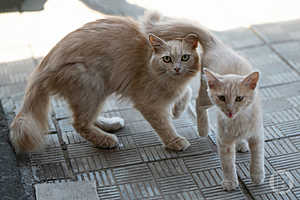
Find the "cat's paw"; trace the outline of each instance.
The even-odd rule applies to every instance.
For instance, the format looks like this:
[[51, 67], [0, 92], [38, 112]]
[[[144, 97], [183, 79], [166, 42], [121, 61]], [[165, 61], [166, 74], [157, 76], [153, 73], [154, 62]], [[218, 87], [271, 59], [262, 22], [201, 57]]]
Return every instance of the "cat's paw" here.
[[237, 180], [225, 180], [222, 182], [222, 186], [224, 190], [229, 191], [236, 190], [238, 188], [239, 184]]
[[249, 148], [247, 142], [243, 141], [241, 141], [237, 143], [236, 146], [236, 151], [238, 152], [245, 153], [249, 151]]
[[186, 138], [182, 137], [177, 137], [177, 138], [168, 144], [167, 143], [166, 148], [171, 150], [178, 151], [182, 151], [187, 149], [190, 145], [189, 141]]
[[175, 104], [173, 107], [172, 111], [173, 119], [178, 119], [184, 111], [185, 109], [185, 107], [181, 107], [180, 105]]
[[117, 136], [110, 134], [109, 135], [105, 135], [99, 142], [96, 143], [97, 147], [104, 148], [113, 148], [117, 146], [119, 141], [118, 140]]
[[252, 182], [255, 184], [262, 184], [264, 181], [265, 175], [264, 170], [258, 170], [260, 171], [254, 170], [256, 171], [250, 172]]
[[207, 137], [208, 135], [208, 127], [204, 127], [198, 126], [198, 132], [199, 136], [203, 137]]
[[117, 131], [124, 127], [125, 125], [124, 119], [123, 119], [119, 117], [114, 117], [108, 118], [102, 117], [98, 117], [96, 123], [95, 121], [95, 125], [102, 129], [103, 130], [108, 132], [112, 132]]

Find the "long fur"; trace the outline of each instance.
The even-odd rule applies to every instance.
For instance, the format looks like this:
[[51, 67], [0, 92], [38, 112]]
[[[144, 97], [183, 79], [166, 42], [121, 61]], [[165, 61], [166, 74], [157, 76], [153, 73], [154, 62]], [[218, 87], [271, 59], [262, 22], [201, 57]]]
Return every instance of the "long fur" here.
[[[116, 136], [108, 133], [99, 126], [95, 121], [106, 98], [114, 92], [122, 99], [129, 99], [151, 124], [156, 130], [166, 147], [175, 150], [182, 150], [189, 146], [188, 141], [177, 134], [169, 118], [168, 108], [175, 99], [178, 103], [185, 92], [189, 92], [186, 87], [190, 79], [196, 75], [200, 68], [200, 60], [196, 51], [190, 47], [189, 40], [184, 38], [164, 42], [160, 50], [156, 52], [153, 45], [148, 39], [148, 35], [142, 31], [139, 24], [132, 19], [119, 17], [111, 17], [89, 23], [69, 34], [58, 43], [49, 53], [31, 76], [24, 100], [24, 104], [21, 110], [14, 120], [11, 126], [11, 139], [17, 151], [33, 151], [43, 144], [43, 134], [46, 130], [49, 95], [57, 95], [65, 99], [73, 112], [73, 126], [82, 136], [99, 147], [106, 147], [110, 148], [116, 146], [118, 140]], [[182, 49], [191, 51], [191, 58], [189, 62], [182, 63], [183, 71], [179, 76], [172, 75], [173, 65], [162, 66], [162, 58], [167, 52], [179, 56]]]

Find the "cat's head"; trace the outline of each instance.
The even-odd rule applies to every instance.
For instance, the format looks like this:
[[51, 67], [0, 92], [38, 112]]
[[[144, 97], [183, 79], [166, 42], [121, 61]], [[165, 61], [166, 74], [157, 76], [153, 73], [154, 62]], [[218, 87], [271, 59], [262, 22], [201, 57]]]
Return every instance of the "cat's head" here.
[[253, 72], [248, 75], [244, 76], [237, 75], [231, 74], [224, 75], [220, 75], [211, 71], [204, 69], [205, 76], [208, 86], [208, 92], [210, 96], [211, 100], [227, 117], [232, 118], [236, 117], [240, 111], [245, 109], [254, 101], [255, 95], [255, 91], [259, 78], [259, 72]]
[[153, 51], [152, 56], [150, 62], [150, 70], [160, 78], [165, 79], [163, 78], [168, 78], [179, 79], [183, 77], [191, 77], [195, 75], [199, 71], [200, 67], [199, 61], [199, 57], [197, 52], [198, 38], [195, 34], [189, 34], [183, 38], [174, 40], [166, 41], [152, 34], [149, 34], [149, 42], [152, 47]]

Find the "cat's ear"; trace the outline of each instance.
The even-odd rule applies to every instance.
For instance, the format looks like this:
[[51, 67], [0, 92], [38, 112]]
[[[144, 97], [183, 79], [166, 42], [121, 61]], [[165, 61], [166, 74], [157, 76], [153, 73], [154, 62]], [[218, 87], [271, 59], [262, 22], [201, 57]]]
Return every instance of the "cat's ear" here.
[[202, 70], [204, 71], [205, 77], [207, 82], [210, 89], [213, 89], [217, 87], [218, 85], [219, 87], [220, 81], [217, 79], [216, 74], [211, 71], [207, 69]]
[[196, 34], [191, 33], [187, 35], [186, 35], [183, 40], [184, 41], [188, 44], [194, 49], [198, 47], [198, 44], [199, 38]]
[[250, 88], [250, 89], [254, 90], [256, 88], [259, 78], [259, 72], [254, 72], [252, 73], [245, 78], [242, 82], [243, 85]]
[[167, 45], [166, 42], [153, 34], [149, 34], [149, 41], [154, 50], [156, 51], [166, 46]]

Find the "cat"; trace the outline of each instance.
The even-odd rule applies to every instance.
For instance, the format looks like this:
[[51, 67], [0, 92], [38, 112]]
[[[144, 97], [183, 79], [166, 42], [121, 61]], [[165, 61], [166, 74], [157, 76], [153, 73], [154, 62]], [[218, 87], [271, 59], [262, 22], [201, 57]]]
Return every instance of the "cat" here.
[[49, 96], [56, 95], [66, 100], [73, 114], [73, 126], [78, 133], [87, 140], [99, 147], [106, 148], [112, 148], [118, 145], [118, 138], [114, 135], [107, 132], [122, 127], [123, 123], [120, 118], [103, 118], [97, 121], [97, 116], [101, 110], [101, 108], [108, 96], [115, 94], [122, 99], [130, 100], [135, 108], [139, 110], [144, 117], [156, 131], [166, 148], [177, 151], [184, 150], [190, 146], [187, 139], [177, 134], [172, 122], [172, 118], [169, 112], [171, 105], [174, 117], [179, 117], [184, 110], [191, 97], [191, 90], [188, 85], [189, 81], [200, 71], [200, 58], [196, 50], [198, 43], [198, 38], [193, 34], [187, 34], [183, 37], [168, 41], [163, 40], [153, 34], [144, 34], [138, 22], [132, 19], [123, 17], [107, 17], [87, 24], [64, 37], [48, 54], [30, 76], [25, 93], [24, 102], [19, 112], [11, 124], [10, 139], [17, 153], [21, 152], [36, 151], [43, 147], [45, 133], [47, 133]]
[[[207, 29], [196, 22], [185, 19], [178, 19], [162, 16], [159, 12], [147, 12], [140, 20], [141, 25], [145, 33], [151, 33], [165, 40], [171, 40], [175, 38], [181, 37], [189, 33], [197, 34], [198, 38], [203, 50], [201, 57], [201, 66], [200, 87], [198, 96], [196, 100], [196, 104], [198, 131], [200, 136], [207, 136], [209, 128], [208, 126], [207, 109], [214, 105], [208, 93], [208, 83], [205, 78], [204, 67], [207, 69], [206, 74], [206, 78], [210, 78], [208, 69], [219, 74], [214, 76], [229, 82], [231, 78], [240, 78], [240, 80], [253, 71], [250, 63], [243, 57], [237, 54], [236, 52], [226, 45]], [[244, 107], [244, 112], [240, 111], [240, 116], [236, 116], [232, 119], [228, 118], [224, 118], [223, 123], [219, 125], [218, 143], [222, 167], [224, 172], [224, 176], [222, 184], [225, 190], [234, 190], [238, 185], [236, 171], [234, 165], [235, 158], [234, 145], [238, 151], [248, 151], [248, 146], [247, 142], [249, 142], [249, 146], [252, 153], [250, 171], [253, 182], [258, 184], [264, 182], [264, 135], [262, 113], [259, 101], [258, 88], [252, 90], [248, 90], [249, 94], [253, 94], [253, 104]], [[236, 132], [242, 136], [234, 138], [229, 137], [224, 144], [223, 140], [224, 126], [233, 128], [229, 131]], [[238, 94], [238, 87], [236, 87], [232, 94], [228, 92], [221, 95], [225, 97], [225, 101], [231, 95]], [[244, 125], [246, 115], [252, 115], [253, 119], [247, 121]], [[242, 100], [237, 104], [241, 105], [243, 101], [249, 98], [241, 96]], [[231, 99], [237, 97], [231, 96]], [[247, 108], [253, 108], [253, 111]], [[218, 117], [219, 121], [222, 117]], [[256, 127], [251, 129], [251, 126]], [[230, 113], [233, 115], [237, 113]], [[241, 133], [242, 129], [245, 131]], [[250, 130], [254, 132], [249, 133]], [[225, 120], [227, 124], [224, 124]]]
[[[213, 104], [217, 106], [218, 109], [217, 114], [218, 129], [217, 134], [217, 145], [223, 171], [223, 188], [229, 191], [235, 189], [238, 185], [238, 181], [235, 164], [235, 148], [236, 144], [242, 144], [247, 145], [248, 142], [252, 155], [251, 153], [250, 173], [252, 180], [255, 184], [261, 184], [264, 180], [264, 145], [263, 122], [259, 94], [257, 86], [259, 75], [258, 71], [249, 73], [251, 69], [244, 66], [248, 65], [241, 65], [238, 73], [231, 74], [223, 71], [222, 75], [218, 74], [206, 69], [204, 69], [205, 76], [208, 84], [208, 93]], [[243, 148], [248, 149], [244, 145]]]

